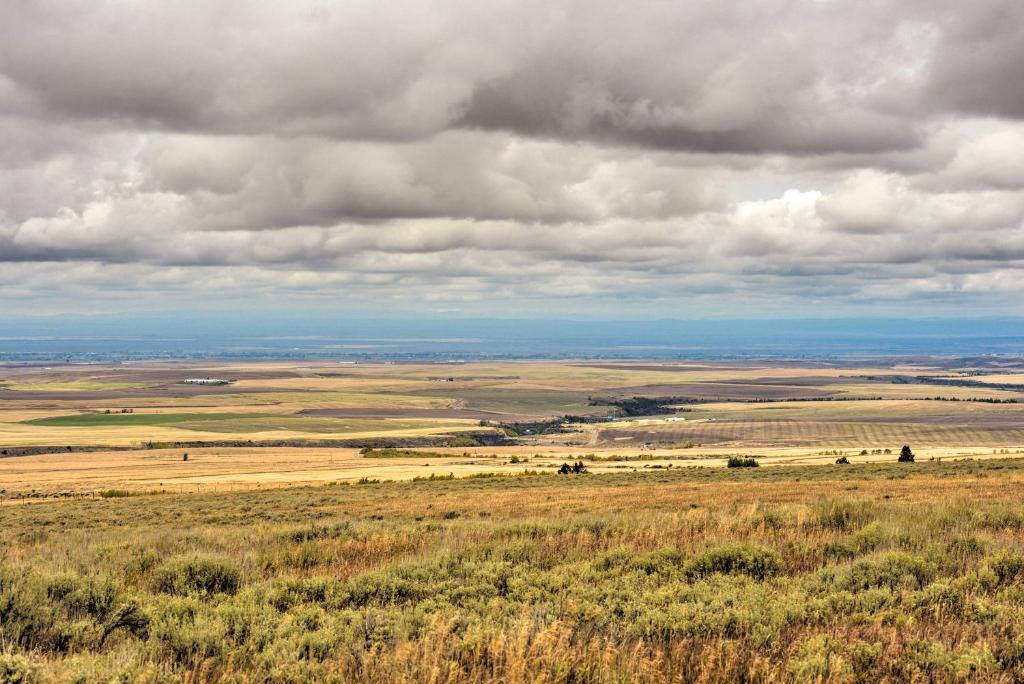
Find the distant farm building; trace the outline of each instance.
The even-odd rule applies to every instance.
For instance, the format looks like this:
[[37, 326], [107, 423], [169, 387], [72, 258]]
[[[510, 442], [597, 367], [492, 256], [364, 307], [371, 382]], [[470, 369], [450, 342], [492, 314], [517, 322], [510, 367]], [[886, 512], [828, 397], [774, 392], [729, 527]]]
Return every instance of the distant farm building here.
[[182, 381], [184, 384], [201, 385], [226, 385], [231, 384], [232, 381], [227, 379], [213, 378], [188, 378]]

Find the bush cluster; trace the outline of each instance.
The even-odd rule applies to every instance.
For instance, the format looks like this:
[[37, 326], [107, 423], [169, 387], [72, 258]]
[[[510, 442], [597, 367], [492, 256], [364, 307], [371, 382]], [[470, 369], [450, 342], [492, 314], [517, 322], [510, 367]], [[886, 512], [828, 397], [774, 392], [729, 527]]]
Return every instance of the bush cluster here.
[[182, 596], [196, 594], [207, 597], [217, 594], [233, 594], [237, 592], [241, 583], [241, 573], [236, 565], [225, 559], [212, 556], [201, 556], [193, 555], [173, 558], [156, 569], [153, 584], [155, 591]]
[[[739, 487], [681, 487], [676, 475], [509, 478], [431, 481], [363, 487], [325, 487], [197, 496], [151, 495], [143, 508], [126, 499], [51, 502], [0, 508], [0, 682], [73, 681], [424, 681], [495, 681], [1024, 681], [1024, 548], [1024, 509], [1018, 501], [950, 500], [947, 478], [857, 480], [840, 497], [830, 494], [836, 484], [786, 480], [784, 467], [731, 475]], [[892, 462], [855, 471], [897, 473], [903, 468]], [[979, 472], [950, 464], [935, 469], [955, 474]], [[913, 499], [881, 498], [892, 491], [913, 491]]]

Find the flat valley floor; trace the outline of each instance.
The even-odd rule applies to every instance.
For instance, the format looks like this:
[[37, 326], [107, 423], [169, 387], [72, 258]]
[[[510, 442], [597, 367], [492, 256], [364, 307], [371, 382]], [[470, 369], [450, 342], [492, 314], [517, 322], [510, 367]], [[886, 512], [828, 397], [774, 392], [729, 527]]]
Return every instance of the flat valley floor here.
[[[184, 681], [365, 682], [1024, 681], [1024, 366], [1011, 358], [842, 363], [524, 362], [445, 364], [361, 363], [163, 363], [3, 367], [0, 374], [0, 682]], [[223, 387], [183, 384], [194, 377], [224, 378]], [[915, 463], [896, 463], [903, 444], [915, 452]], [[754, 459], [759, 467], [725, 467], [730, 458]], [[582, 463], [585, 473], [557, 474], [564, 463]]]
[[[935, 359], [854, 365], [848, 363], [525, 362], [477, 363], [138, 363], [114, 365], [7, 365], [0, 374], [0, 501], [93, 494], [105, 489], [196, 492], [374, 479], [400, 480], [452, 474], [551, 472], [564, 462], [582, 460], [592, 473], [724, 465], [731, 456], [755, 457], [763, 466], [831, 463], [843, 455], [854, 465], [891, 459], [905, 443], [922, 459], [982, 458], [1015, 454], [1024, 447], [1024, 363], [990, 357], [979, 359]], [[199, 377], [230, 380], [225, 386], [190, 385], [182, 380]], [[366, 446], [392, 449], [367, 455], [360, 452]]]

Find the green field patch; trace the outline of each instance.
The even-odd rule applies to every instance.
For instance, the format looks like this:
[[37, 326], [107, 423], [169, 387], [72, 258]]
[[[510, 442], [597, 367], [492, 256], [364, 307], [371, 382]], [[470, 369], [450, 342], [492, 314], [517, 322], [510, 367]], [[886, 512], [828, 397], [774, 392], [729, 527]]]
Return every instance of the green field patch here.
[[253, 413], [89, 413], [83, 413], [28, 420], [22, 423], [50, 427], [105, 427], [174, 425], [187, 422], [213, 422], [259, 418], [266, 418], [268, 414]]

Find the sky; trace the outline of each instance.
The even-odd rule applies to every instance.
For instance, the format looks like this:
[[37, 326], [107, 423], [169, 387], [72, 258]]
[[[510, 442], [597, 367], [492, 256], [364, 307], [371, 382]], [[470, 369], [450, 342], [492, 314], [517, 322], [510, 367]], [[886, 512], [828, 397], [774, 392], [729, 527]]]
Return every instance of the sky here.
[[0, 312], [13, 315], [181, 310], [353, 312], [362, 315], [651, 317], [1024, 316], [1024, 4], [1016, 0], [542, 1], [447, 1], [244, 2], [233, 0], [0, 0]]

